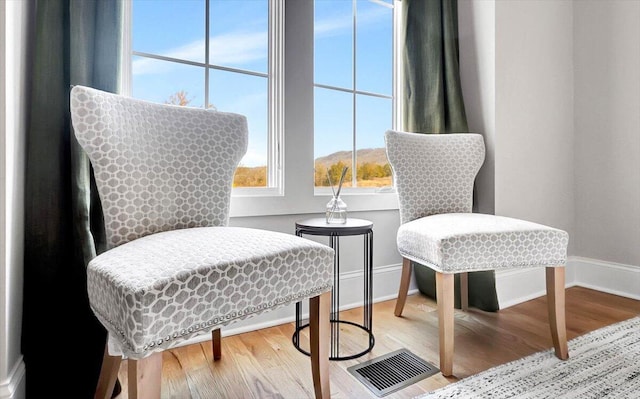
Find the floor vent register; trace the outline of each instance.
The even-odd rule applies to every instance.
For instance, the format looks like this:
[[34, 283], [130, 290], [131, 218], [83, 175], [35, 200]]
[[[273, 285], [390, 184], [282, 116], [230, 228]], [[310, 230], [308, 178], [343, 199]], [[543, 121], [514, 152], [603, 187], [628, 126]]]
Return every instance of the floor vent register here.
[[404, 388], [439, 372], [438, 368], [405, 349], [398, 350], [357, 365], [347, 368], [348, 371], [376, 395], [381, 397]]

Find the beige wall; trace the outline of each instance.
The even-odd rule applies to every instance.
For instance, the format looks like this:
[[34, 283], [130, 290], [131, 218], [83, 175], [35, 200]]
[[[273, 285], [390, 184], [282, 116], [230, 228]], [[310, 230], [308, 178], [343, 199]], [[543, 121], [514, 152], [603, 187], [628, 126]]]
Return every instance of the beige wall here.
[[574, 205], [573, 74], [573, 3], [566, 1], [496, 1], [496, 57], [495, 62], [496, 74], [495, 205], [496, 214], [521, 218], [566, 230], [574, 237]]
[[575, 124], [575, 171], [576, 225], [575, 254], [582, 256], [630, 265], [640, 266], [640, 0], [584, 1], [574, 2]]
[[[571, 237], [569, 250], [572, 254], [576, 238], [575, 223], [574, 166], [573, 59], [573, 2], [536, 0], [509, 1], [491, 0], [459, 0], [459, 21], [461, 76], [470, 130], [484, 134], [487, 151], [487, 158], [476, 181], [478, 211], [530, 220], [567, 230]], [[544, 271], [536, 268], [532, 273], [496, 272], [496, 285], [500, 307], [506, 307], [541, 295], [544, 291]]]
[[[461, 73], [470, 127], [484, 130], [489, 151], [494, 153], [493, 165], [484, 165], [494, 168], [493, 175], [488, 171], [477, 180], [481, 212], [490, 210], [492, 189], [495, 213], [531, 220], [565, 229], [570, 235], [569, 281], [605, 291], [636, 298], [640, 293], [636, 282], [640, 282], [640, 91], [640, 0], [589, 1], [503, 0], [459, 0], [460, 26]], [[497, 287], [510, 305], [541, 295], [544, 291], [544, 275], [497, 273]], [[486, 57], [493, 52], [494, 68]]]
[[573, 2], [556, 2], [532, 0], [522, 1], [489, 1], [460, 0], [459, 5], [459, 23], [461, 76], [470, 130], [484, 134], [488, 154], [477, 180], [478, 211], [521, 218], [546, 224], [574, 232], [573, 85]]
[[495, 123], [496, 111], [495, 75], [496, 71], [495, 58], [495, 1], [480, 1], [462, 0], [458, 2], [459, 16], [459, 34], [461, 81], [463, 89], [469, 131], [483, 134], [485, 140], [486, 152], [485, 161], [478, 175], [476, 182], [476, 206], [478, 212], [493, 214], [495, 210], [495, 153], [496, 127]]

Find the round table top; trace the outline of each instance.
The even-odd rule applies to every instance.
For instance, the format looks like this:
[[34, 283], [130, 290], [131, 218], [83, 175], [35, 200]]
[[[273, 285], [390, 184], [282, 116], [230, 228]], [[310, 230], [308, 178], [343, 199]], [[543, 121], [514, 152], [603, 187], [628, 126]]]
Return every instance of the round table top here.
[[373, 228], [373, 222], [363, 219], [351, 218], [347, 218], [346, 223], [327, 223], [325, 218], [311, 218], [296, 222], [296, 230], [304, 233], [311, 234], [328, 235], [332, 234], [341, 235], [365, 234]]

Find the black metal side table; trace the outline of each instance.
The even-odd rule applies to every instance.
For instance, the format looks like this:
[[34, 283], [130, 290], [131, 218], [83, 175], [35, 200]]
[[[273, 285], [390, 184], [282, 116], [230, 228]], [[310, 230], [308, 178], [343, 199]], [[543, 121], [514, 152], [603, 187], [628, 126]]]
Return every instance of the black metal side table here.
[[[361, 356], [371, 351], [374, 345], [375, 341], [372, 331], [372, 307], [373, 297], [372, 293], [373, 283], [372, 273], [373, 263], [373, 223], [368, 220], [349, 218], [345, 224], [328, 224], [324, 218], [313, 218], [296, 222], [296, 236], [303, 236], [303, 234], [329, 237], [329, 246], [335, 250], [334, 261], [334, 285], [332, 293], [332, 300], [330, 320], [331, 326], [331, 341], [330, 360], [350, 360]], [[353, 236], [356, 235], [364, 235], [364, 303], [363, 307], [364, 311], [363, 324], [359, 324], [349, 321], [340, 319], [339, 308], [339, 278], [340, 274], [339, 255], [339, 236]], [[368, 336], [368, 346], [361, 351], [354, 354], [340, 354], [340, 324], [347, 324], [365, 331]], [[300, 331], [308, 326], [309, 323], [302, 325], [302, 307], [300, 301], [296, 305], [296, 320], [295, 331], [292, 338], [294, 346], [302, 353], [310, 356], [309, 352], [300, 347]]]

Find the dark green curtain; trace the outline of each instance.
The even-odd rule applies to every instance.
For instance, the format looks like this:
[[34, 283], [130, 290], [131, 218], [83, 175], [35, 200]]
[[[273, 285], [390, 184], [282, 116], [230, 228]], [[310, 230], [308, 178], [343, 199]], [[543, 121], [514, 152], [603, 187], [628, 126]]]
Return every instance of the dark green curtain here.
[[[459, 61], [457, 0], [403, 0], [403, 63], [404, 83], [403, 114], [404, 130], [419, 133], [467, 133], [468, 128], [460, 80]], [[484, 310], [494, 311], [498, 309], [494, 271], [469, 273], [469, 304]], [[435, 299], [435, 274], [432, 269], [412, 262], [419, 291]], [[459, 292], [459, 279], [456, 277], [456, 292]], [[456, 306], [459, 307], [459, 294], [456, 294]]]
[[123, 0], [37, 0], [36, 5], [36, 25], [34, 37], [27, 149], [25, 206], [24, 305], [22, 349], [26, 366], [27, 398], [92, 398], [97, 383], [107, 333], [90, 311], [86, 289], [86, 266], [89, 260], [105, 248], [105, 239], [102, 215], [88, 160], [76, 142], [71, 130], [69, 106], [69, 93], [71, 85], [81, 84], [112, 92], [117, 90], [121, 56]]

